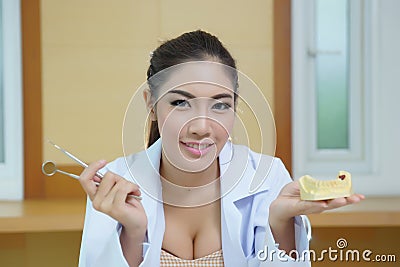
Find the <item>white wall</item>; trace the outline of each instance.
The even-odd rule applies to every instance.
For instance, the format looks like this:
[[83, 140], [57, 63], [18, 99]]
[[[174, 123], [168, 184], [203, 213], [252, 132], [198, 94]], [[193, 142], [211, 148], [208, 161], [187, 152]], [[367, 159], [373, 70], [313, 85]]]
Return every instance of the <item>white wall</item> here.
[[399, 14], [400, 8], [400, 1], [396, 0], [380, 0], [376, 2], [378, 7], [377, 14], [378, 18], [377, 31], [378, 35], [376, 39], [377, 51], [377, 62], [376, 73], [372, 73], [376, 80], [376, 84], [374, 88], [375, 104], [374, 110], [376, 127], [375, 149], [377, 154], [376, 160], [376, 173], [365, 177], [365, 181], [360, 180], [356, 185], [361, 192], [365, 192], [369, 194], [400, 194], [400, 176], [398, 168], [400, 164], [399, 156], [400, 144], [400, 90], [399, 86], [400, 82], [400, 18]]
[[398, 169], [400, 163], [399, 159], [400, 139], [400, 107], [399, 103], [400, 99], [399, 81], [400, 75], [400, 36], [399, 32], [400, 26], [400, 18], [399, 14], [400, 6], [400, 1], [396, 0], [372, 0], [374, 9], [372, 13], [375, 24], [372, 30], [375, 35], [372, 42], [374, 55], [372, 55], [372, 68], [371, 79], [372, 83], [371, 88], [371, 106], [366, 106], [364, 112], [370, 112], [371, 118], [366, 118], [371, 124], [371, 150], [373, 162], [371, 170], [367, 173], [358, 173], [354, 175], [353, 183], [355, 191], [368, 195], [400, 195], [400, 175]]

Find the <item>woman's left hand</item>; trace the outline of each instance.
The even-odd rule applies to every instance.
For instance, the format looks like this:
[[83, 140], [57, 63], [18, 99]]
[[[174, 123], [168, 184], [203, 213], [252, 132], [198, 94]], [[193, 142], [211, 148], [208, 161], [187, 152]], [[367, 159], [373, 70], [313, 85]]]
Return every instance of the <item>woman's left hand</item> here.
[[286, 220], [292, 217], [299, 215], [304, 215], [316, 213], [320, 213], [324, 211], [333, 209], [352, 204], [357, 203], [364, 199], [364, 195], [358, 194], [354, 194], [348, 197], [344, 197], [326, 200], [314, 201], [306, 201], [300, 199], [300, 195], [299, 182], [295, 181], [284, 186], [276, 199], [272, 203], [270, 209], [270, 213], [274, 213], [274, 217], [282, 220]]

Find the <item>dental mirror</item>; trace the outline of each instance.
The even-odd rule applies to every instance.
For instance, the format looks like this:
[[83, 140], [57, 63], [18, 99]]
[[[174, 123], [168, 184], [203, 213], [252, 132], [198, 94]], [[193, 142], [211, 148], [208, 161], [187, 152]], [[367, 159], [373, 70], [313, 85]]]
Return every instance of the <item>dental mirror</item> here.
[[50, 176], [54, 175], [57, 172], [64, 174], [71, 177], [75, 179], [79, 179], [79, 176], [74, 174], [69, 173], [64, 171], [59, 170], [54, 162], [50, 161], [47, 161], [42, 164], [42, 171], [45, 175]]

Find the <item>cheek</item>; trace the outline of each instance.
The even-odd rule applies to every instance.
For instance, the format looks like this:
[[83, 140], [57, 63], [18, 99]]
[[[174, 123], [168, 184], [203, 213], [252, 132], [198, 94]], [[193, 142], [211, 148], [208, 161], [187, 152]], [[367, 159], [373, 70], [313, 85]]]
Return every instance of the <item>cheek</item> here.
[[218, 135], [222, 137], [223, 136], [225, 137], [226, 135], [226, 138], [232, 133], [234, 125], [234, 116], [227, 116], [225, 117], [216, 119], [216, 124], [217, 124], [215, 128]]
[[163, 137], [174, 138], [178, 138], [179, 133], [184, 126], [184, 122], [182, 122], [182, 116], [178, 116], [180, 115], [175, 112], [167, 111], [163, 112], [160, 112], [157, 117], [158, 119], [158, 125], [160, 133]]

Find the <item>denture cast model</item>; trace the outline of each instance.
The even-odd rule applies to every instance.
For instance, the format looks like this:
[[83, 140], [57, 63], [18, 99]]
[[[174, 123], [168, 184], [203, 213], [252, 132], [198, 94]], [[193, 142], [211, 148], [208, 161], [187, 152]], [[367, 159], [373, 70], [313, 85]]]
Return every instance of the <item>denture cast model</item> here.
[[299, 179], [300, 191], [300, 198], [303, 200], [324, 200], [350, 196], [353, 192], [352, 191], [351, 174], [345, 171], [340, 171], [337, 177], [337, 179], [324, 181], [315, 179], [308, 175], [303, 176]]

